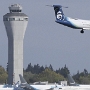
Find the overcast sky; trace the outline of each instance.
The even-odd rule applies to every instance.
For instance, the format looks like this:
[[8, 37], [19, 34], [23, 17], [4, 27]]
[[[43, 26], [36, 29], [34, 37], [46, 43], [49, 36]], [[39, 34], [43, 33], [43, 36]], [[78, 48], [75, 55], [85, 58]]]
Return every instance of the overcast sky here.
[[45, 6], [48, 5], [59, 4], [64, 6], [68, 6], [69, 8], [67, 9], [63, 8], [63, 9], [65, 16], [68, 16], [73, 18], [90, 19], [90, 0], [0, 0], [0, 42], [0, 65], [1, 65], [6, 68], [6, 65], [8, 61], [8, 41], [5, 28], [3, 22], [3, 15], [4, 15], [9, 12], [9, 11], [8, 7], [12, 4], [14, 4], [18, 3], [22, 5], [23, 9], [23, 11], [22, 12], [29, 16], [29, 20], [27, 28], [25, 35], [24, 42], [24, 68], [26, 68], [29, 63], [32, 63], [32, 65], [37, 64], [45, 66], [45, 65], [49, 66], [51, 64], [55, 70], [61, 68], [65, 66], [65, 64], [66, 64], [72, 74], [76, 74], [79, 69], [80, 73], [82, 71], [85, 69], [87, 69], [90, 73], [90, 31], [88, 30], [86, 30], [84, 34], [81, 34], [79, 30], [72, 29], [59, 24], [55, 23], [55, 19], [54, 12], [53, 8]]

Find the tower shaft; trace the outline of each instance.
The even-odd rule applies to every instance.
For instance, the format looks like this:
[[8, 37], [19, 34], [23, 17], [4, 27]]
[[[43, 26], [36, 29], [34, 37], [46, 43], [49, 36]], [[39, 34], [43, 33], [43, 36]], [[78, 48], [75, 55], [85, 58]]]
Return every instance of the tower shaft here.
[[22, 50], [23, 46], [23, 40], [17, 40], [19, 41], [15, 40], [8, 40], [8, 84], [17, 83], [15, 82], [20, 81], [19, 78], [18, 74], [19, 76], [19, 74], [23, 75], [23, 48]]

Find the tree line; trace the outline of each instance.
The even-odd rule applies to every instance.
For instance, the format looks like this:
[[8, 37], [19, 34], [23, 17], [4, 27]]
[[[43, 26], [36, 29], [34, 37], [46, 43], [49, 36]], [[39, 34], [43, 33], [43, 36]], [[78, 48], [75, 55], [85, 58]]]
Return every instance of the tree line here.
[[39, 64], [33, 66], [30, 62], [30, 65], [29, 63], [25, 71], [27, 72], [31, 72], [33, 74], [38, 74], [44, 71], [46, 70], [44, 69], [50, 69], [50, 70], [55, 72], [56, 73], [60, 74], [66, 78], [68, 76], [66, 75], [70, 73], [70, 72], [67, 66], [66, 65], [60, 69], [60, 67], [58, 70], [54, 70], [52, 65], [50, 64], [49, 66], [45, 66], [44, 68], [44, 66], [40, 66]]
[[[30, 63], [29, 63], [26, 69], [23, 69], [24, 73], [23, 72], [24, 76], [24, 77], [28, 83], [33, 83], [39, 81], [48, 81], [49, 83], [53, 83], [58, 82], [63, 80], [67, 80], [67, 74], [70, 74], [70, 71], [66, 65], [63, 67], [56, 70], [54, 70], [52, 65], [51, 64], [48, 66], [44, 66], [46, 67], [42, 66], [38, 65], [40, 64], [33, 65]], [[77, 71], [77, 73], [73, 75], [74, 80], [78, 83], [81, 84], [90, 84], [90, 73], [85, 69], [81, 72]], [[0, 67], [0, 84], [6, 83], [7, 82], [7, 78], [8, 76], [7, 71], [8, 69], [5, 70], [1, 65]]]

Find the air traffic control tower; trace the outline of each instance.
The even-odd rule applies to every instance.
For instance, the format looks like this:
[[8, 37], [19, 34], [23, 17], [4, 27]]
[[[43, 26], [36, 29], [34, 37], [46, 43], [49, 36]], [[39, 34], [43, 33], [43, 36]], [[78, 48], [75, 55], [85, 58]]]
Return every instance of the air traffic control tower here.
[[6, 29], [8, 40], [8, 79], [7, 83], [13, 85], [11, 84], [18, 82], [16, 81], [20, 81], [19, 76], [19, 74], [23, 75], [23, 42], [24, 36], [26, 29], [28, 21], [28, 16], [26, 14], [22, 13], [22, 6], [18, 4], [13, 4], [15, 5], [11, 5], [9, 8], [10, 13], [5, 14], [3, 17], [4, 24]]

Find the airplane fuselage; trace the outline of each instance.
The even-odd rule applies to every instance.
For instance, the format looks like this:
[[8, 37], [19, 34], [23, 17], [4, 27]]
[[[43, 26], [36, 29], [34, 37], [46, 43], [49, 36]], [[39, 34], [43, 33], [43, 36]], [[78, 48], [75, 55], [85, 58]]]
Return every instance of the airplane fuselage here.
[[86, 85], [74, 86], [68, 86], [56, 85], [57, 86], [53, 85], [30, 85], [36, 89], [33, 90], [78, 90], [76, 89], [81, 90], [90, 90], [90, 85]]
[[90, 30], [90, 21], [88, 20], [84, 20], [75, 18], [75, 19], [68, 17], [67, 17], [63, 20], [56, 19], [56, 21], [54, 22], [56, 22], [63, 25], [73, 28], [77, 29]]

